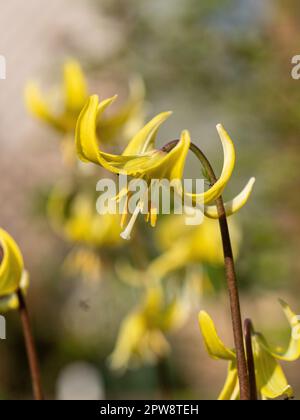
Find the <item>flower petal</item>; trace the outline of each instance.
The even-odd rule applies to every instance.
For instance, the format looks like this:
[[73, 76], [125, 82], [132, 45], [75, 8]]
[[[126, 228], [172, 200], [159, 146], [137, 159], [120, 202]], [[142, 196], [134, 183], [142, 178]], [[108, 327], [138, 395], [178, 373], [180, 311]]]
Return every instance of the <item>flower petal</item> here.
[[149, 278], [158, 279], [162, 279], [171, 272], [179, 269], [186, 266], [186, 265], [190, 260], [190, 250], [188, 245], [185, 240], [184, 242], [179, 242], [176, 244], [169, 250], [163, 253], [153, 260], [147, 269], [147, 274]]
[[255, 334], [252, 338], [253, 351], [256, 371], [257, 385], [264, 399], [275, 399], [282, 396], [293, 397], [293, 391], [291, 387], [288, 383], [284, 373], [282, 369], [276, 360], [265, 348], [265, 340], [261, 335]]
[[226, 347], [218, 335], [213, 321], [207, 313], [202, 310], [199, 315], [199, 323], [201, 332], [208, 352], [211, 357], [215, 359], [229, 360], [234, 361], [236, 360], [236, 356], [234, 352]]
[[189, 149], [191, 143], [191, 139], [190, 134], [186, 129], [181, 133], [180, 140], [178, 143], [167, 155], [160, 165], [165, 167], [164, 169], [165, 175], [164, 173], [164, 178], [171, 180], [173, 179], [177, 180], [181, 180], [183, 176], [184, 168], [186, 159]]
[[187, 196], [191, 197], [195, 203], [200, 205], [209, 203], [209, 202], [213, 201], [221, 195], [230, 178], [234, 168], [235, 162], [235, 152], [234, 145], [230, 137], [221, 124], [217, 124], [217, 129], [223, 148], [224, 156], [224, 160], [223, 167], [220, 178], [217, 181], [210, 189], [203, 193], [199, 194], [187, 194]]
[[[79, 117], [76, 130], [76, 140], [77, 152], [80, 159], [85, 162], [92, 162], [100, 165], [111, 172], [119, 174], [123, 174], [135, 176], [139, 176], [156, 167], [161, 163], [164, 158], [169, 157], [166, 153], [159, 151], [154, 151], [139, 155], [115, 155], [102, 152], [99, 148], [99, 142], [97, 138], [96, 131], [97, 119], [100, 118], [104, 110], [114, 101], [115, 97], [103, 101], [99, 104], [98, 96], [94, 95], [88, 100]], [[169, 115], [169, 113], [161, 113], [145, 126], [139, 139], [141, 141], [137, 147], [142, 147], [142, 141], [146, 142], [148, 148], [154, 137], [158, 128]]]
[[162, 112], [155, 117], [140, 130], [133, 138], [125, 149], [122, 155], [126, 156], [131, 155], [141, 155], [153, 150], [157, 133], [162, 123], [166, 121], [173, 112]]
[[238, 374], [237, 370], [236, 361], [231, 361], [229, 364], [227, 378], [224, 386], [218, 398], [218, 400], [222, 401], [235, 400], [239, 399], [239, 387]]
[[[239, 211], [247, 202], [250, 196], [255, 182], [255, 178], [253, 177], [252, 177], [242, 191], [232, 200], [224, 204], [227, 217]], [[218, 213], [217, 208], [214, 204], [210, 206], [204, 206], [204, 214], [208, 217], [214, 219], [218, 219]]]
[[80, 112], [86, 101], [88, 96], [87, 90], [87, 86], [85, 78], [79, 63], [74, 60], [68, 60], [64, 65], [64, 82], [65, 100], [65, 104], [66, 110], [73, 112]]
[[267, 351], [277, 359], [287, 361], [297, 361], [300, 357], [300, 319], [291, 309], [287, 303], [280, 299], [280, 303], [283, 309], [285, 315], [290, 325], [291, 329], [291, 336], [289, 344], [287, 350], [284, 352], [275, 352], [264, 342], [266, 352]]
[[100, 132], [104, 134], [104, 138], [117, 138], [121, 135], [127, 139], [132, 138], [143, 125], [144, 119], [144, 110], [145, 88], [143, 79], [137, 75], [130, 80], [129, 89], [129, 98], [114, 115], [108, 116], [102, 120], [98, 128]]
[[[11, 310], [15, 310], [19, 308], [19, 299], [17, 293], [13, 293], [8, 295], [2, 296], [0, 298], [0, 313], [5, 313]], [[29, 276], [28, 272], [24, 269], [22, 276], [20, 284], [20, 288], [25, 295], [29, 287]]]
[[22, 277], [24, 267], [23, 258], [21, 254], [20, 250], [18, 246], [11, 236], [4, 230], [0, 228], [0, 242], [3, 252], [3, 256], [2, 260], [0, 264], [0, 296], [7, 295], [16, 292], [20, 285]]
[[102, 153], [99, 149], [99, 144], [96, 133], [97, 119], [110, 104], [114, 101], [116, 97], [109, 98], [99, 104], [99, 100], [97, 95], [94, 95], [89, 98], [81, 112], [78, 119], [76, 129], [76, 141], [77, 153], [80, 159], [85, 162], [92, 162], [103, 166], [108, 164], [102, 156]]
[[53, 107], [49, 98], [44, 98], [40, 88], [38, 84], [34, 82], [28, 82], [25, 88], [25, 103], [27, 108], [31, 113], [31, 114], [53, 126], [55, 128], [60, 131], [64, 131], [65, 129], [64, 125], [61, 119], [56, 116], [53, 111]]
[[117, 370], [121, 369], [122, 370], [126, 369], [129, 363], [133, 353], [135, 352], [146, 331], [145, 323], [143, 317], [140, 313], [136, 312], [131, 314], [122, 322], [116, 344], [113, 352], [110, 357], [110, 365], [112, 369]]

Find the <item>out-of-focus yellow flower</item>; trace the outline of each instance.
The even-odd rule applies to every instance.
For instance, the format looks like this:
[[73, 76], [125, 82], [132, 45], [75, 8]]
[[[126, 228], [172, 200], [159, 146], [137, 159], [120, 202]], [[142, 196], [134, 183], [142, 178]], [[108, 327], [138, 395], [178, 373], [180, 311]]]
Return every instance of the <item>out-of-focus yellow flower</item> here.
[[[300, 355], [300, 323], [299, 319], [285, 302], [280, 301], [285, 314], [291, 327], [292, 331], [290, 342], [286, 351], [282, 351], [278, 349], [275, 351], [269, 346], [262, 334], [252, 331], [252, 343], [257, 387], [261, 395], [262, 399], [275, 399], [283, 396], [288, 397], [293, 397], [293, 391], [287, 380], [283, 371], [277, 360], [292, 361], [299, 359]], [[236, 356], [234, 351], [226, 347], [218, 335], [214, 323], [207, 313], [202, 311], [199, 315], [199, 321], [200, 327], [208, 353], [213, 358], [219, 360], [219, 359], [229, 361], [228, 375], [223, 389], [219, 397], [220, 400], [234, 400], [239, 399], [239, 389]]]
[[87, 191], [79, 191], [73, 190], [68, 184], [60, 184], [54, 188], [49, 198], [48, 205], [48, 215], [54, 229], [65, 238], [73, 243], [83, 244], [94, 247], [112, 247], [117, 246], [120, 242], [120, 218], [116, 215], [107, 214], [103, 215], [98, 214], [96, 208], [94, 195]]
[[[184, 216], [178, 216], [174, 215], [168, 217], [159, 224], [156, 234], [156, 241], [157, 245], [162, 252], [157, 258], [152, 261], [147, 270], [147, 272], [151, 278], [163, 278], [169, 273], [173, 271], [184, 267], [192, 263], [206, 263], [216, 265], [222, 264], [224, 260], [220, 231], [218, 222], [205, 217], [202, 224], [195, 226], [186, 226]], [[234, 252], [236, 257], [238, 251], [241, 238], [241, 234], [237, 225], [233, 220], [229, 220], [229, 226]]]
[[[43, 93], [38, 83], [34, 82], [28, 82], [25, 88], [25, 102], [28, 109], [34, 116], [58, 131], [64, 135], [62, 139], [62, 150], [66, 163], [74, 163], [76, 155], [74, 151], [73, 135], [78, 117], [88, 98], [88, 93], [87, 82], [80, 65], [76, 60], [67, 60], [63, 67], [63, 82], [61, 87], [57, 87], [53, 89], [47, 94]], [[138, 77], [134, 77], [130, 82], [129, 87], [129, 96], [127, 100], [120, 109], [113, 114], [101, 120], [101, 123], [97, 125], [97, 129], [101, 129], [102, 141], [107, 142], [130, 138], [136, 130], [142, 126], [144, 119], [143, 107], [145, 94], [143, 81]]]
[[24, 264], [22, 255], [18, 246], [12, 237], [4, 230], [0, 228], [0, 247], [1, 245], [0, 254], [0, 312], [5, 312], [12, 309], [17, 309], [19, 305], [19, 301], [16, 293], [20, 288], [25, 291], [29, 284], [28, 274], [24, 269]]
[[169, 344], [165, 336], [166, 333], [171, 332], [181, 327], [186, 318], [187, 312], [187, 307], [185, 302], [177, 298], [169, 303], [165, 303], [165, 298], [161, 287], [155, 287], [148, 290], [143, 303], [136, 309], [122, 322], [119, 334], [115, 348], [110, 358], [111, 368], [118, 370], [124, 370], [130, 366], [137, 366], [144, 363], [153, 364], [168, 354], [170, 350]]
[[[255, 181], [255, 179], [253, 176], [248, 182], [241, 192], [233, 199], [225, 203], [224, 205], [227, 217], [232, 215], [238, 212], [247, 202], [252, 192]], [[210, 205], [208, 206], [204, 206], [204, 214], [208, 217], [214, 219], [219, 219], [217, 207], [214, 205]]]
[[97, 251], [88, 247], [79, 246], [72, 249], [65, 259], [63, 265], [63, 270], [64, 274], [68, 277], [72, 277], [79, 278], [85, 281], [90, 282], [99, 282], [102, 278], [102, 262], [101, 257]]
[[43, 94], [39, 85], [35, 82], [29, 82], [25, 89], [25, 99], [27, 107], [32, 114], [39, 119], [45, 122], [62, 133], [72, 132], [74, 130], [78, 116], [88, 97], [87, 84], [83, 73], [79, 63], [73, 60], [69, 60], [64, 64], [63, 71], [63, 83], [60, 89], [54, 89], [47, 95]]
[[[95, 94], [89, 100], [85, 106], [78, 120], [76, 132], [76, 138], [77, 152], [80, 159], [85, 162], [92, 162], [101, 166], [113, 173], [131, 176], [145, 180], [149, 186], [152, 179], [166, 179], [170, 180], [175, 179], [181, 179], [186, 155], [188, 151], [190, 143], [190, 138], [188, 132], [183, 132], [181, 139], [177, 146], [169, 153], [164, 152], [155, 148], [155, 139], [159, 128], [164, 121], [170, 116], [171, 112], [164, 112], [158, 115], [154, 118], [143, 128], [135, 135], [121, 155], [116, 155], [105, 153], [99, 149], [99, 141], [97, 137], [96, 128], [97, 120], [100, 119], [105, 109], [114, 101], [115, 97], [102, 101], [99, 105], [99, 99]], [[138, 215], [147, 208], [152, 226], [156, 224], [157, 208], [152, 208], [148, 209], [148, 190], [144, 199], [140, 200], [132, 216], [127, 229], [123, 232], [122, 237], [129, 240], [132, 227]], [[129, 200], [129, 192], [126, 190], [120, 192], [120, 198], [126, 196]]]
[[[80, 112], [88, 99], [88, 93], [87, 82], [81, 67], [77, 61], [73, 60], [67, 60], [63, 67], [63, 82], [61, 87], [52, 89], [49, 94], [44, 94], [37, 82], [28, 82], [25, 88], [25, 101], [28, 109], [34, 116], [48, 124], [62, 133], [70, 133], [74, 132], [76, 126], [76, 122]], [[103, 119], [100, 125], [103, 141], [110, 140], [124, 131], [129, 137], [133, 131], [141, 126], [143, 119], [144, 85], [140, 78], [134, 76], [130, 83], [130, 88], [129, 97], [127, 101], [116, 113]]]

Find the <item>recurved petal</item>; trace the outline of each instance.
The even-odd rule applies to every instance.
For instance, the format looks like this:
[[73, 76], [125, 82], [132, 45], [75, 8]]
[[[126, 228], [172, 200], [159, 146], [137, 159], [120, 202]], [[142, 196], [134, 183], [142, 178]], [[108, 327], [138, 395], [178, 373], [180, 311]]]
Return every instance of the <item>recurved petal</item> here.
[[106, 163], [104, 158], [102, 158], [102, 153], [100, 149], [100, 145], [96, 133], [97, 120], [108, 106], [114, 101], [116, 97], [113, 97], [99, 103], [99, 99], [97, 95], [93, 95], [87, 101], [80, 114], [77, 122], [75, 140], [77, 149], [77, 153], [80, 159], [85, 162], [91, 162], [102, 165]]
[[[233, 214], [238, 212], [247, 202], [252, 192], [255, 181], [255, 179], [253, 176], [248, 182], [242, 191], [232, 200], [224, 204], [227, 217]], [[208, 217], [214, 219], [218, 219], [218, 213], [217, 208], [214, 204], [210, 206], [204, 206], [204, 214]]]
[[14, 292], [19, 288], [23, 272], [24, 267], [23, 258], [21, 254], [20, 250], [18, 246], [11, 236], [4, 230], [0, 228], [0, 243], [2, 248], [2, 252], [3, 256], [0, 265], [0, 296], [6, 295], [10, 294]]
[[286, 351], [280, 352], [281, 351], [276, 352], [271, 349], [266, 342], [262, 343], [264, 344], [266, 352], [267, 351], [277, 359], [287, 361], [294, 361], [300, 359], [300, 319], [291, 309], [287, 303], [280, 299], [280, 303], [283, 309], [285, 315], [290, 325], [291, 329], [291, 335], [289, 344]]
[[122, 154], [125, 156], [135, 155], [139, 155], [144, 154], [154, 149], [155, 141], [158, 130], [163, 123], [168, 119], [172, 112], [162, 112], [156, 116], [141, 129], [133, 138], [129, 143]]
[[265, 348], [265, 342], [262, 336], [257, 334], [252, 337], [253, 352], [256, 370], [257, 385], [264, 399], [275, 399], [282, 396], [291, 397], [293, 396], [293, 391], [291, 387], [288, 383], [284, 373], [281, 367], [276, 360]]
[[239, 388], [238, 375], [237, 370], [236, 361], [231, 361], [229, 364], [227, 377], [223, 388], [218, 398], [218, 400], [222, 401], [235, 400], [239, 399]]
[[85, 78], [79, 63], [74, 60], [68, 60], [64, 65], [64, 84], [65, 100], [65, 104], [66, 110], [73, 112], [79, 112], [84, 105], [87, 99], [88, 95], [87, 90], [87, 86]]
[[209, 202], [213, 201], [221, 195], [230, 178], [234, 168], [235, 162], [235, 150], [234, 145], [230, 137], [221, 124], [217, 124], [217, 130], [222, 144], [224, 156], [223, 168], [220, 177], [215, 184], [204, 193], [196, 194], [186, 194], [192, 198], [194, 202], [200, 205], [204, 204], [208, 204]]
[[205, 311], [201, 311], [199, 315], [199, 323], [201, 332], [208, 352], [211, 357], [215, 359], [220, 359], [234, 361], [236, 360], [236, 356], [234, 352], [226, 347], [218, 335], [213, 321], [210, 317]]

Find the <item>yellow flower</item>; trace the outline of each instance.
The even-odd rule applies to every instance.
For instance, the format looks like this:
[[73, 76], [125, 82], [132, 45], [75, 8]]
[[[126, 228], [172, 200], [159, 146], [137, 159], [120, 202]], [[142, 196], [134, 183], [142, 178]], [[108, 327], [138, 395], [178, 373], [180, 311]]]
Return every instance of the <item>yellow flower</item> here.
[[[147, 272], [151, 278], [163, 278], [172, 271], [182, 268], [190, 264], [199, 262], [217, 265], [223, 264], [224, 259], [219, 225], [217, 221], [205, 217], [202, 224], [195, 226], [186, 226], [184, 216], [178, 216], [174, 215], [168, 217], [159, 224], [156, 235], [156, 242], [162, 253], [150, 263]], [[233, 220], [229, 220], [229, 227], [231, 235], [234, 253], [236, 257], [239, 246], [241, 235], [238, 227]]]
[[[155, 147], [155, 141], [158, 130], [162, 123], [170, 116], [171, 112], [164, 112], [157, 115], [135, 135], [121, 155], [108, 154], [101, 150], [102, 139], [98, 137], [96, 132], [97, 122], [101, 117], [106, 108], [114, 101], [116, 97], [109, 98], [99, 103], [98, 96], [94, 95], [87, 102], [79, 117], [76, 130], [76, 141], [78, 157], [83, 161], [95, 163], [116, 174], [122, 174], [136, 178], [143, 179], [150, 186], [152, 180], [182, 180], [186, 157], [191, 143], [189, 132], [184, 130], [177, 145], [168, 153]], [[221, 175], [217, 182], [205, 192], [198, 194], [185, 194], [195, 202], [204, 205], [213, 201], [221, 195], [232, 174], [235, 161], [235, 153], [233, 143], [223, 128], [219, 124], [218, 129], [224, 153], [224, 162]], [[131, 231], [135, 221], [140, 213], [147, 213], [152, 226], [155, 225], [158, 211], [153, 202], [148, 209], [148, 190], [145, 198], [139, 201], [128, 225], [122, 235], [123, 239], [129, 239]], [[229, 214], [235, 212], [244, 204], [250, 193], [249, 183], [245, 190], [233, 201], [225, 205]], [[215, 207], [210, 205], [206, 210], [209, 217], [214, 217]], [[129, 192], [125, 189], [125, 191], [121, 191], [119, 197], [129, 196]]]
[[94, 194], [88, 191], [79, 191], [67, 184], [59, 184], [51, 192], [48, 202], [48, 213], [50, 221], [54, 229], [59, 235], [63, 234], [66, 239], [72, 242], [93, 247], [112, 247], [117, 246], [120, 242], [120, 218], [116, 215], [107, 214], [101, 215], [97, 213]]
[[[293, 391], [287, 380], [278, 360], [294, 361], [300, 358], [300, 323], [299, 319], [285, 302], [280, 301], [284, 312], [291, 327], [292, 331], [290, 342], [286, 351], [275, 351], [270, 347], [262, 334], [252, 331], [252, 343], [256, 378], [258, 391], [260, 392], [262, 399], [275, 399], [283, 396], [288, 397], [293, 397]], [[217, 360], [225, 360], [229, 362], [228, 375], [223, 389], [219, 397], [220, 400], [234, 400], [239, 399], [239, 389], [236, 358], [236, 355], [234, 351], [226, 347], [218, 335], [214, 323], [207, 313], [202, 311], [199, 315], [199, 321], [200, 327], [208, 353], [213, 358]]]
[[11, 309], [17, 309], [19, 305], [18, 297], [16, 293], [20, 287], [25, 291], [29, 284], [28, 274], [24, 269], [24, 264], [22, 255], [18, 246], [10, 235], [4, 230], [0, 228], [0, 271], [0, 312], [5, 312]]
[[[25, 101], [27, 108], [33, 116], [44, 122], [64, 135], [62, 142], [62, 150], [66, 163], [75, 163], [73, 135], [78, 117], [82, 109], [88, 98], [88, 93], [87, 82], [80, 65], [76, 60], [67, 60], [63, 67], [63, 81], [62, 86], [51, 90], [47, 95], [43, 93], [38, 83], [34, 82], [27, 83], [25, 90]], [[128, 139], [132, 136], [134, 132], [142, 126], [144, 118], [143, 112], [144, 94], [144, 85], [141, 78], [135, 77], [130, 82], [129, 98], [118, 111], [104, 119], [102, 119], [101, 124], [96, 128], [101, 129], [103, 141], [110, 142], [122, 138]]]
[[143, 363], [153, 364], [168, 354], [170, 350], [169, 344], [164, 334], [172, 331], [181, 327], [186, 318], [187, 310], [185, 303], [177, 298], [169, 303], [165, 303], [165, 298], [161, 287], [153, 287], [148, 290], [145, 297], [144, 302], [131, 313], [127, 317], [122, 323], [115, 348], [110, 358], [111, 368], [118, 370], [124, 370], [130, 366], [138, 366]]
[[28, 109], [33, 115], [63, 133], [67, 133], [74, 130], [77, 118], [88, 96], [86, 81], [80, 66], [75, 60], [69, 60], [64, 64], [63, 73], [64, 77], [62, 86], [57, 93], [57, 89], [52, 90], [47, 96], [43, 94], [38, 84], [34, 82], [29, 82], [25, 89], [25, 101]]
[[[220, 177], [216, 183], [209, 190], [212, 199], [203, 201], [204, 207], [204, 214], [208, 217], [214, 219], [218, 219], [218, 211], [216, 205], [206, 205], [208, 201], [213, 201], [220, 196], [221, 196], [230, 178], [234, 168], [236, 156], [235, 155], [235, 150], [233, 142], [229, 135], [222, 125], [223, 124], [218, 124], [216, 127], [223, 147], [224, 157], [223, 169]], [[240, 193], [233, 199], [225, 203], [224, 204], [227, 217], [239, 211], [247, 202], [251, 194], [256, 179], [252, 177]], [[189, 194], [193, 199], [194, 202], [199, 202], [201, 205], [202, 195], [196, 194]]]

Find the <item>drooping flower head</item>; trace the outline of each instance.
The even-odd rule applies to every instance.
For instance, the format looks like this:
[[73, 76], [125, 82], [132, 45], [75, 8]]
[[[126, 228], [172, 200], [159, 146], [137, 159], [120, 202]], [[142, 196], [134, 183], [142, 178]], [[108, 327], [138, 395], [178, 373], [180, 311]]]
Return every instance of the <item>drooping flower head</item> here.
[[[251, 336], [256, 375], [257, 387], [262, 399], [275, 399], [281, 397], [293, 397], [293, 391], [287, 380], [278, 360], [289, 361], [289, 362], [296, 361], [300, 356], [300, 320], [285, 302], [280, 301], [282, 308], [291, 328], [291, 338], [287, 348], [284, 352], [279, 349], [273, 350], [263, 335], [253, 330]], [[239, 389], [236, 354], [234, 350], [226, 347], [218, 335], [213, 321], [207, 313], [203, 311], [199, 313], [199, 320], [200, 328], [208, 354], [214, 359], [228, 361], [229, 365], [228, 370], [228, 375], [223, 389], [219, 397], [220, 400], [234, 400], [239, 399]]]
[[19, 301], [16, 293], [20, 287], [24, 292], [29, 284], [28, 273], [25, 271], [23, 258], [20, 249], [12, 237], [4, 230], [0, 228], [0, 302], [0, 312], [5, 312], [12, 309], [17, 309], [19, 305]]
[[[101, 147], [102, 143], [101, 134], [97, 136], [97, 123], [101, 118], [106, 108], [114, 101], [116, 97], [109, 98], [99, 103], [98, 96], [94, 95], [88, 100], [79, 117], [76, 130], [76, 143], [78, 156], [82, 161], [95, 163], [116, 174], [121, 174], [144, 180], [150, 186], [152, 180], [182, 180], [187, 154], [190, 147], [191, 139], [188, 131], [183, 131], [179, 140], [175, 147], [169, 152], [156, 148], [155, 143], [158, 130], [162, 124], [172, 113], [164, 112], [157, 115], [136, 134], [125, 149], [122, 154], [118, 155], [104, 152]], [[232, 174], [235, 161], [235, 150], [231, 139], [221, 125], [217, 126], [224, 153], [224, 160], [222, 172], [217, 182], [206, 191], [198, 194], [184, 193], [195, 203], [205, 205], [213, 201], [221, 195]], [[147, 213], [152, 225], [155, 225], [158, 211], [155, 203], [151, 202], [149, 207], [149, 198], [148, 194], [140, 200], [132, 214], [128, 226], [122, 234], [122, 238], [129, 239], [132, 228], [139, 213]], [[242, 207], [249, 197], [253, 184], [252, 179], [239, 196], [231, 202], [226, 204], [226, 209], [229, 215]], [[209, 206], [204, 210], [209, 217], [216, 217], [216, 207]], [[120, 197], [129, 196], [129, 190], [120, 191]]]

